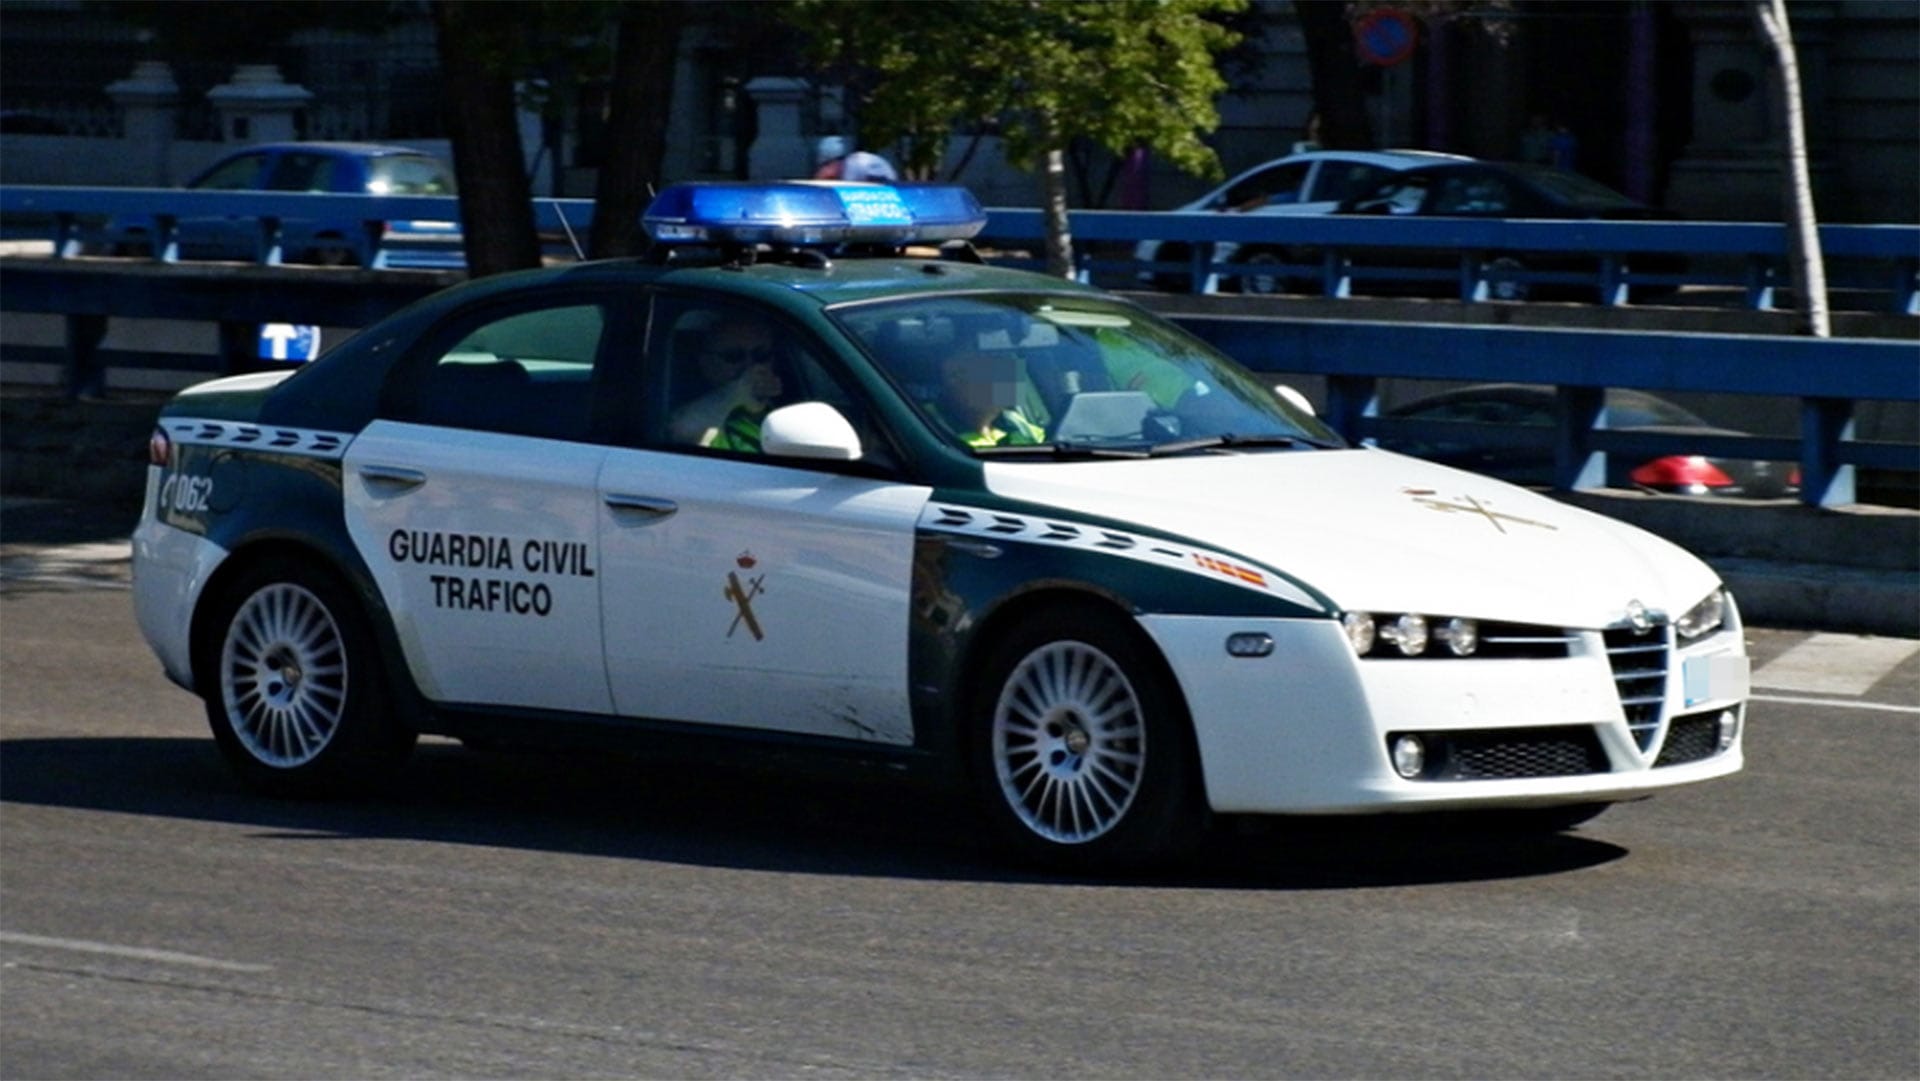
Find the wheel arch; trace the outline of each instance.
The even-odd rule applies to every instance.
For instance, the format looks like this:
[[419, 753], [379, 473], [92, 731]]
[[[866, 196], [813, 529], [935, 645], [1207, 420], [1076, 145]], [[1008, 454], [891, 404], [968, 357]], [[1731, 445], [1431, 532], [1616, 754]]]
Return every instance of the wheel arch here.
[[189, 629], [189, 656], [194, 689], [205, 696], [217, 662], [219, 623], [232, 601], [233, 584], [263, 560], [282, 559], [300, 562], [334, 579], [358, 607], [357, 614], [373, 634], [386, 689], [398, 718], [410, 724], [422, 715], [425, 700], [413, 686], [390, 614], [368, 574], [307, 537], [274, 535], [256, 538], [233, 549], [209, 577], [199, 596]]
[[1135, 609], [1115, 594], [1086, 583], [1057, 582], [1040, 585], [1010, 597], [989, 611], [969, 632], [955, 664], [950, 719], [957, 742], [961, 737], [961, 728], [973, 718], [981, 696], [996, 690], [985, 685], [982, 676], [998, 642], [1003, 641], [1010, 629], [1041, 612], [1054, 612], [1066, 608], [1081, 608], [1090, 619], [1104, 620], [1132, 637], [1150, 663], [1178, 711], [1177, 723], [1190, 755], [1189, 761], [1197, 765], [1200, 757], [1191, 709], [1185, 690], [1157, 642], [1137, 622]]

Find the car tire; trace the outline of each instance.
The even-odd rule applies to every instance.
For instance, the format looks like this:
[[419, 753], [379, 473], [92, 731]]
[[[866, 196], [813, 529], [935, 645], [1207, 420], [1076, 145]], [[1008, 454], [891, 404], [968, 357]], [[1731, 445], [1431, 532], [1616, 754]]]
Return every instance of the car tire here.
[[1237, 260], [1241, 268], [1236, 274], [1233, 291], [1245, 295], [1278, 295], [1287, 292], [1290, 286], [1289, 280], [1275, 269], [1286, 261], [1282, 253], [1269, 249], [1254, 249]]
[[316, 245], [304, 252], [301, 261], [309, 264], [330, 267], [356, 267], [360, 265], [359, 257], [348, 244], [344, 237], [329, 234], [316, 237]]
[[1506, 275], [1525, 270], [1525, 265], [1517, 258], [1502, 256], [1486, 262], [1483, 272], [1491, 279], [1487, 283], [1487, 299], [1497, 301], [1522, 302], [1529, 300], [1532, 294], [1531, 282], [1514, 279]]
[[1017, 859], [1060, 869], [1113, 871], [1164, 862], [1188, 852], [1204, 827], [1204, 812], [1188, 713], [1167, 668], [1150, 642], [1116, 613], [1090, 606], [1066, 605], [1023, 621], [991, 649], [982, 667], [967, 733], [971, 775], [979, 805], [1001, 847]]
[[208, 719], [221, 753], [249, 787], [274, 796], [307, 797], [335, 794], [384, 777], [412, 749], [416, 736], [396, 723], [386, 707], [387, 689], [368, 622], [350, 591], [333, 576], [295, 558], [272, 557], [248, 567], [222, 591], [222, 604], [208, 626], [199, 683]]

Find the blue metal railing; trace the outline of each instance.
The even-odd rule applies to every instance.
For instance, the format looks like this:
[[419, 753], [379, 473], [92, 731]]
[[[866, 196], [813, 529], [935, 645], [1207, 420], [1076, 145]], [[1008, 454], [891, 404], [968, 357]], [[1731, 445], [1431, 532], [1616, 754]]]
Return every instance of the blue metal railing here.
[[[1854, 501], [1856, 467], [1920, 472], [1920, 445], [1856, 440], [1856, 402], [1920, 403], [1920, 348], [1910, 341], [1549, 329], [1500, 326], [1309, 320], [1274, 311], [1259, 313], [1225, 297], [1189, 302], [1170, 316], [1258, 371], [1326, 377], [1328, 421], [1352, 440], [1381, 435], [1412, 423], [1378, 416], [1380, 379], [1534, 382], [1557, 387], [1559, 421], [1551, 433], [1559, 488], [1601, 485], [1608, 453], [1703, 454], [1798, 461], [1804, 503], [1831, 506]], [[280, 222], [321, 216], [363, 221], [363, 267], [397, 263], [377, 223], [391, 219], [457, 219], [457, 201], [452, 198], [0, 187], [0, 215], [31, 218], [33, 230], [54, 240], [54, 259], [8, 258], [0, 310], [62, 314], [68, 321], [67, 363], [76, 371], [112, 365], [234, 370], [251, 362], [259, 323], [288, 322], [359, 327], [454, 280], [455, 276], [278, 269]], [[1292, 242], [1337, 253], [1348, 249], [1443, 246], [1460, 250], [1462, 295], [1471, 296], [1490, 274], [1486, 253], [1496, 251], [1606, 253], [1593, 286], [1646, 284], [1630, 268], [1636, 252], [1740, 257], [1753, 281], [1769, 281], [1786, 249], [1781, 226], [1751, 224], [1477, 221], [1082, 212], [1072, 216], [1077, 241], [1099, 243], [1156, 237], [1204, 245]], [[1607, 429], [1603, 391], [1613, 387], [1790, 397], [1801, 402], [1798, 438], [1675, 435]], [[170, 265], [164, 237], [150, 259], [75, 259], [89, 231], [113, 214], [141, 214], [160, 220], [215, 213], [260, 219], [259, 267]], [[1821, 234], [1830, 251], [1873, 273], [1896, 311], [1914, 312], [1920, 226], [1828, 226]], [[223, 357], [191, 358], [100, 351], [108, 317], [172, 318], [220, 323]], [[593, 208], [587, 200], [539, 200], [537, 226], [552, 237], [585, 235]], [[1038, 241], [1038, 211], [993, 209], [988, 232], [999, 242]], [[1328, 295], [1343, 295], [1356, 270], [1335, 253], [1318, 263]], [[1458, 429], [1506, 446], [1537, 435], [1467, 424]], [[1198, 256], [1185, 267], [1204, 288], [1223, 271]], [[1771, 303], [1769, 287], [1749, 288], [1748, 303]], [[1105, 265], [1131, 275], [1140, 264], [1112, 260]], [[1087, 256], [1080, 269], [1090, 275], [1103, 265]]]
[[[1786, 276], [1787, 236], [1783, 225], [1764, 223], [1587, 221], [1095, 211], [1075, 211], [1070, 217], [1082, 277], [1174, 276], [1192, 292], [1211, 293], [1254, 272], [1234, 257], [1255, 250], [1272, 259], [1258, 267], [1259, 275], [1312, 285], [1309, 291], [1328, 297], [1349, 298], [1360, 284], [1455, 283], [1449, 291], [1466, 301], [1485, 300], [1502, 284], [1576, 286], [1607, 306], [1628, 304], [1636, 287], [1666, 289], [1692, 285], [1736, 286], [1751, 309], [1773, 309]], [[152, 218], [157, 229], [151, 256], [163, 262], [178, 259], [175, 238], [182, 218], [257, 219], [256, 262], [276, 266], [284, 258], [279, 236], [287, 220], [357, 220], [362, 227], [348, 239], [360, 266], [403, 266], [409, 251], [444, 249], [443, 243], [386, 237], [380, 223], [407, 220], [459, 220], [458, 199], [446, 196], [391, 196], [159, 189], [0, 186], [0, 217], [32, 217], [59, 257], [77, 256], [106, 221], [120, 214]], [[1882, 310], [1920, 316], [1920, 225], [1826, 225], [1819, 231], [1833, 286], [1883, 294]], [[536, 227], [564, 250], [566, 236], [585, 237], [595, 205], [586, 199], [543, 199], [535, 201]], [[999, 246], [1037, 245], [1045, 229], [1038, 209], [994, 208], [985, 235]], [[1096, 254], [1097, 248], [1150, 240], [1179, 243], [1188, 253], [1181, 262], [1146, 263]], [[1528, 258], [1549, 261], [1570, 256], [1592, 261], [1592, 270], [1527, 267]], [[1452, 252], [1450, 266], [1408, 265], [1411, 253]], [[1215, 262], [1221, 244], [1236, 254]]]

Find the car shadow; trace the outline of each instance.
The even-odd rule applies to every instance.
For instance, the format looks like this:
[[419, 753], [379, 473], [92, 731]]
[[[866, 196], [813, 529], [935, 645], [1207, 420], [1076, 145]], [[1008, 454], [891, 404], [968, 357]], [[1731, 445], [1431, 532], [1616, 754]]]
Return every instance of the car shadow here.
[[1408, 819], [1224, 825], [1177, 866], [1126, 876], [1086, 876], [1027, 870], [1007, 864], [983, 843], [974, 817], [962, 799], [918, 785], [882, 778], [825, 781], [722, 766], [689, 767], [621, 756], [478, 752], [441, 740], [422, 744], [396, 781], [354, 798], [312, 801], [271, 799], [242, 789], [208, 739], [63, 739], [0, 740], [0, 802], [229, 823], [254, 828], [262, 838], [307, 843], [360, 839], [399, 839], [767, 871], [921, 879], [1216, 889], [1329, 890], [1508, 879], [1562, 873], [1612, 862], [1628, 854], [1616, 845], [1578, 834], [1501, 837], [1419, 825]]

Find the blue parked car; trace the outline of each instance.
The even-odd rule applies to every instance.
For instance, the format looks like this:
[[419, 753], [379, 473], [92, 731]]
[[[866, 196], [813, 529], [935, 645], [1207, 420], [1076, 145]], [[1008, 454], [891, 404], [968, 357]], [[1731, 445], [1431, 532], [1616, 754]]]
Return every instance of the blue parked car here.
[[[289, 142], [254, 145], [221, 159], [185, 185], [190, 190], [232, 191], [323, 192], [385, 195], [454, 195], [457, 189], [453, 171], [441, 158], [410, 147], [348, 142]], [[288, 261], [342, 266], [367, 264], [371, 245], [358, 219], [286, 219], [282, 225], [283, 249]], [[180, 258], [254, 260], [259, 232], [257, 217], [236, 215], [215, 217], [183, 217], [176, 223]], [[382, 242], [409, 242], [388, 252], [387, 266], [458, 267], [464, 265], [462, 241], [456, 221], [385, 221]], [[150, 254], [155, 226], [152, 216], [132, 215], [113, 218], [106, 226], [105, 239], [109, 253], [127, 255]]]

